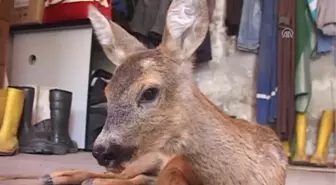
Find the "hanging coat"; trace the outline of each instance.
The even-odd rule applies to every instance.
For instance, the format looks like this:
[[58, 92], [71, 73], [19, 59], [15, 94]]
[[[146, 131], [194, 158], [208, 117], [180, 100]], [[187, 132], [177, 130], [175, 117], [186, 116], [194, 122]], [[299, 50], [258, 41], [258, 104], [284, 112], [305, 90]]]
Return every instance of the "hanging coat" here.
[[[264, 0], [262, 3], [261, 16], [260, 35], [263, 35], [260, 37], [259, 54], [259, 59], [257, 79], [256, 109], [256, 119], [259, 124], [266, 124], [273, 123], [276, 117], [277, 103], [277, 16], [278, 0]], [[259, 25], [255, 25], [256, 27]]]
[[295, 121], [295, 104], [294, 100], [295, 64], [295, 40], [297, 35], [298, 35], [295, 31], [295, 21], [296, 23], [295, 14], [295, 1], [291, 0], [280, 0], [279, 4], [278, 21], [279, 19], [278, 28], [278, 52], [277, 50], [278, 58], [277, 64], [278, 80], [278, 105], [277, 109], [276, 130], [277, 133], [282, 140], [291, 142], [293, 138]]
[[296, 60], [295, 58], [296, 63], [295, 86], [295, 95], [296, 111], [298, 112], [305, 113], [309, 105], [311, 96], [311, 80], [310, 71], [311, 55], [316, 45], [316, 39], [313, 27], [312, 15], [310, 10], [308, 7], [307, 1], [297, 0], [296, 15]]

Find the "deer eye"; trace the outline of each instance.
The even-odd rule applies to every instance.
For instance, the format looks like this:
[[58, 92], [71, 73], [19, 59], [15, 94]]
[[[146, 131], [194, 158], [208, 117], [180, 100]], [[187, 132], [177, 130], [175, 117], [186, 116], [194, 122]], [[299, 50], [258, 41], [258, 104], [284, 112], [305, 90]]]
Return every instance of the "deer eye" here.
[[149, 88], [144, 91], [141, 96], [139, 104], [140, 103], [148, 103], [153, 101], [157, 98], [159, 91], [159, 89], [157, 88], [151, 87], [153, 88]]

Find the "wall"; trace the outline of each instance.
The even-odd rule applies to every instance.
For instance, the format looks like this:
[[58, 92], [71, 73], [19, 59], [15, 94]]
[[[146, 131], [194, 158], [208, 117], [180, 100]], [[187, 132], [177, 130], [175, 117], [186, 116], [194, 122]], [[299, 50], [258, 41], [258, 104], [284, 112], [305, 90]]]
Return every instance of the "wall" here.
[[208, 63], [203, 64], [196, 67], [195, 76], [196, 81], [201, 89], [207, 95], [213, 100], [215, 104], [230, 115], [234, 115], [246, 120], [253, 121], [255, 120], [254, 112], [255, 100], [255, 87], [254, 89], [255, 69], [257, 55], [249, 53], [238, 52], [235, 48], [235, 37], [230, 38], [225, 36], [226, 31], [224, 23], [226, 8], [226, 0], [216, 0], [215, 6], [211, 20], [210, 26], [212, 54], [212, 60]]
[[201, 66], [196, 66], [195, 79], [201, 90], [213, 100], [216, 105], [229, 114], [251, 121], [255, 120], [254, 110], [255, 102], [255, 89], [254, 85], [255, 71], [254, 73], [257, 56], [253, 54], [240, 52], [237, 52], [232, 55], [219, 62], [214, 60]]

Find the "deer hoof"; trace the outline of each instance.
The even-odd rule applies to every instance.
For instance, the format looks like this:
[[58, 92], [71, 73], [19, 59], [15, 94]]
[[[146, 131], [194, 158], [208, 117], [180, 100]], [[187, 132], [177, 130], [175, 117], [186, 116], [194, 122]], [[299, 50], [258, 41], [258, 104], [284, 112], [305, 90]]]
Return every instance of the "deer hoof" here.
[[86, 180], [84, 182], [83, 181], [81, 185], [93, 185], [94, 183], [94, 179], [90, 179]]

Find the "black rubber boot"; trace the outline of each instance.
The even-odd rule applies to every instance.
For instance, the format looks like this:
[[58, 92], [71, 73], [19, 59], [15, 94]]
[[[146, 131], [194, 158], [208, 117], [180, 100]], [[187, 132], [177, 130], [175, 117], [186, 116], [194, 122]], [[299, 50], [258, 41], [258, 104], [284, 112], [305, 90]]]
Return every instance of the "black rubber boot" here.
[[77, 143], [71, 140], [68, 130], [69, 126], [69, 121], [71, 109], [72, 98], [72, 94], [71, 92], [59, 89], [51, 89], [49, 93], [50, 109], [51, 121], [53, 129], [53, 133], [51, 141], [53, 142], [53, 153], [59, 155], [63, 155], [67, 153], [76, 153], [78, 150]]
[[52, 146], [50, 140], [49, 142], [51, 131], [50, 126], [48, 126], [48, 123], [44, 122], [39, 123], [33, 126], [31, 122], [32, 118], [33, 107], [35, 95], [35, 88], [27, 86], [11, 86], [12, 88], [16, 88], [24, 91], [25, 98], [23, 112], [21, 118], [20, 126], [18, 131], [19, 143], [19, 150], [21, 153], [38, 154], [52, 154]]

